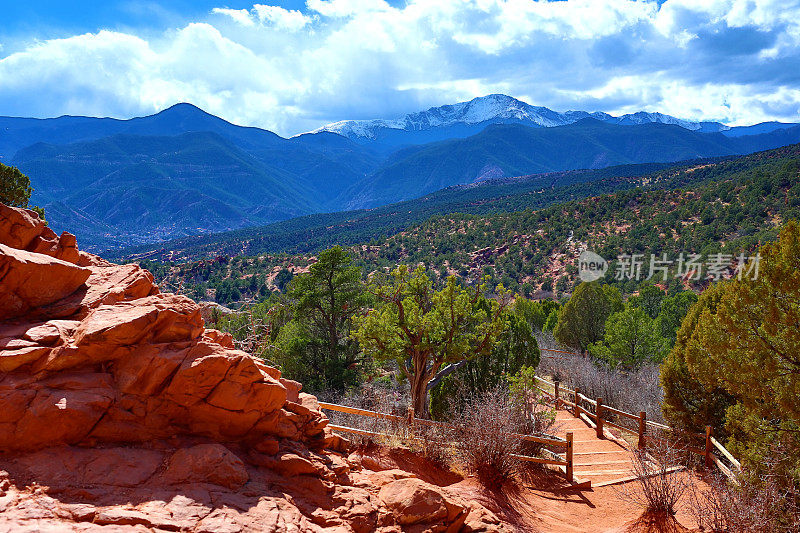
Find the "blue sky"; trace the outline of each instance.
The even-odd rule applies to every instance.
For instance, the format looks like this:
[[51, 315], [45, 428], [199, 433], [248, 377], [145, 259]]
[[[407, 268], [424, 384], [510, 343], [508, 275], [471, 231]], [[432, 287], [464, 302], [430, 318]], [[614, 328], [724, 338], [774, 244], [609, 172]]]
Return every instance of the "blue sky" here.
[[[128, 0], [52, 1], [27, 1], [9, 0], [2, 3], [3, 24], [0, 30], [0, 39], [20, 45], [35, 39], [63, 38], [82, 33], [99, 31], [103, 29], [123, 31], [140, 31], [149, 32], [180, 26], [206, 17], [214, 8], [223, 7], [239, 9], [252, 7], [253, 1], [235, 1], [177, 0], [165, 2]], [[305, 0], [290, 0], [272, 3], [290, 10], [304, 10]]]
[[[3, 10], [4, 25], [13, 28], [27, 28], [35, 29], [40, 26], [60, 27], [72, 31], [93, 31], [104, 28], [111, 29], [126, 27], [148, 26], [159, 23], [181, 21], [185, 22], [208, 14], [214, 7], [243, 8], [251, 8], [254, 2], [240, 1], [175, 0], [166, 2], [123, 0], [85, 0], [78, 2], [66, 2], [62, 0], [40, 1], [4, 1]], [[304, 0], [272, 2], [288, 9], [302, 9], [306, 6]]]
[[315, 0], [274, 2], [198, 1], [146, 2], [132, 1], [4, 2], [0, 46], [0, 115], [47, 117], [68, 114], [126, 117], [152, 113], [177, 102], [188, 101], [231, 121], [273, 129], [284, 136], [310, 130], [328, 122], [352, 118], [389, 118], [420, 109], [498, 92], [558, 110], [577, 109], [608, 112], [659, 111], [685, 118], [747, 124], [767, 120], [800, 121], [800, 0], [568, 0], [557, 2], [522, 0]]

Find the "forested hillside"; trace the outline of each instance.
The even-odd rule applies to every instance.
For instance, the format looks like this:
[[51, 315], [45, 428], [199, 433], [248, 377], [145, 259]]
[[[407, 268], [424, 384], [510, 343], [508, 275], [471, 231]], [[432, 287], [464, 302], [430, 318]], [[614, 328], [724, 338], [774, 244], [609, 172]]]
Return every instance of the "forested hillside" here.
[[[309, 201], [311, 189], [287, 185], [288, 175], [279, 169], [266, 167], [256, 158], [215, 133], [187, 133], [172, 137], [118, 135], [98, 140], [59, 147], [40, 143], [18, 152], [14, 162], [34, 177], [37, 201], [47, 205], [58, 228], [66, 220], [77, 219], [71, 226], [83, 235], [103, 240], [110, 245], [120, 245], [190, 234], [209, 228], [235, 228], [297, 216], [316, 207]], [[141, 236], [143, 228], [149, 229], [149, 235]]]
[[355, 184], [343, 194], [349, 208], [372, 207], [395, 201], [407, 199], [455, 184], [471, 183], [490, 178], [575, 169], [591, 169], [617, 165], [645, 162], [667, 162], [714, 156], [744, 154], [800, 141], [800, 127], [758, 136], [727, 137], [719, 133], [697, 133], [678, 126], [652, 123], [633, 126], [619, 126], [588, 118], [570, 125], [550, 128], [532, 128], [516, 124], [494, 125], [471, 137], [407, 148], [392, 155], [374, 174]]
[[[571, 291], [578, 281], [576, 259], [580, 250], [587, 247], [613, 262], [606, 276], [609, 282], [625, 286], [626, 280], [614, 280], [615, 260], [621, 254], [659, 254], [698, 253], [706, 256], [718, 252], [735, 255], [752, 252], [759, 243], [774, 239], [779, 225], [790, 218], [800, 218], [800, 144], [744, 157], [666, 169], [635, 178], [643, 186], [559, 203], [546, 208], [485, 215], [453, 214], [438, 216], [382, 240], [375, 239], [350, 247], [356, 264], [365, 272], [392, 268], [397, 264], [424, 264], [435, 279], [454, 273], [470, 284], [485, 276], [527, 296], [549, 297]], [[264, 254], [256, 256], [226, 256], [186, 263], [146, 263], [161, 278], [198, 298], [209, 298], [228, 305], [240, 300], [258, 300], [283, 287], [295, 273], [304, 272], [314, 260], [315, 252], [299, 254]], [[522, 202], [529, 191], [505, 197], [502, 201], [509, 206]], [[597, 182], [609, 188], [624, 177]], [[707, 284], [707, 279], [692, 280], [695, 287]]]
[[373, 209], [310, 215], [264, 226], [214, 234], [178, 239], [161, 244], [137, 246], [107, 251], [106, 256], [119, 259], [152, 259], [182, 261], [226, 255], [251, 255], [276, 252], [295, 253], [311, 252], [338, 244], [347, 245], [383, 239], [436, 216], [451, 213], [487, 214], [541, 208], [566, 201], [639, 186], [652, 180], [650, 174], [663, 169], [708, 163], [718, 159], [703, 159], [690, 162], [625, 165], [595, 170], [566, 171], [485, 181], [479, 184], [449, 187], [416, 200], [411, 200]]

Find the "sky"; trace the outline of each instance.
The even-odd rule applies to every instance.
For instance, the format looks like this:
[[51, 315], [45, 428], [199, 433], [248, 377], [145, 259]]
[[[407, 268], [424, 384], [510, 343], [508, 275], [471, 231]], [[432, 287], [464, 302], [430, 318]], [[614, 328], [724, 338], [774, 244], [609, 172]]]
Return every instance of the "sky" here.
[[500, 0], [294, 0], [261, 4], [249, 2], [190, 0], [159, 2], [128, 0], [78, 1], [0, 0], [0, 115], [49, 117], [67, 114], [125, 118], [151, 114], [179, 102], [189, 102], [234, 123], [261, 127], [289, 136], [343, 119], [393, 118], [406, 113], [498, 92], [556, 110], [604, 111], [616, 115], [645, 109], [696, 120], [717, 120], [736, 126], [771, 120], [800, 122], [800, 0], [564, 0], [560, 1]]

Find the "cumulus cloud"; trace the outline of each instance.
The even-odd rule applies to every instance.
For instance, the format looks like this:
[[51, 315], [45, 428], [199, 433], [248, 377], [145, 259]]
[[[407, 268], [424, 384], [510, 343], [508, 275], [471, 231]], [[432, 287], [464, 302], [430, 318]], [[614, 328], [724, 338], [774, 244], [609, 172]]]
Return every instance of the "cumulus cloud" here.
[[249, 10], [245, 9], [217, 8], [212, 8], [212, 14], [218, 14], [227, 16], [239, 23], [245, 26], [255, 26], [255, 21]]
[[307, 8], [324, 16], [338, 18], [363, 15], [368, 13], [377, 12], [387, 12], [392, 11], [391, 6], [383, 0], [307, 0]]
[[312, 23], [314, 19], [297, 10], [288, 10], [282, 7], [278, 6], [259, 4], [255, 4], [251, 10], [243, 9], [217, 8], [212, 9], [212, 14], [218, 14], [225, 15], [242, 25], [248, 27], [252, 27], [259, 24], [289, 31], [297, 31]]
[[180, 101], [188, 101], [231, 121], [268, 128], [288, 136], [329, 122], [349, 118], [387, 117], [499, 91], [555, 110], [580, 109], [620, 113], [641, 110], [666, 112], [680, 117], [743, 124], [772, 119], [800, 121], [800, 0], [571, 0], [556, 2], [521, 0], [411, 0], [398, 7], [381, 0], [309, 0], [301, 11], [257, 3], [249, 9], [214, 8], [206, 18], [166, 31], [140, 34], [106, 31], [12, 46], [15, 52], [0, 56], [0, 114], [38, 116], [69, 114], [125, 116], [153, 112]]

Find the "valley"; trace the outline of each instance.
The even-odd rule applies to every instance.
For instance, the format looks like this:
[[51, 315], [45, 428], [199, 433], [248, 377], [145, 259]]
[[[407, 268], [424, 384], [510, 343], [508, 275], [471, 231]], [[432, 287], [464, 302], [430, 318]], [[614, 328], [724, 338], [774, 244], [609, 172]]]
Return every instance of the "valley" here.
[[[145, 264], [170, 286], [181, 286], [196, 299], [211, 298], [224, 305], [260, 299], [277, 289], [275, 278], [280, 271], [289, 276], [303, 272], [319, 250], [339, 244], [346, 247], [365, 273], [383, 270], [399, 263], [424, 264], [441, 279], [453, 274], [472, 284], [487, 274], [491, 284], [499, 283], [526, 296], [551, 297], [569, 292], [579, 283], [576, 260], [581, 247], [587, 247], [611, 261], [622, 253], [675, 254], [681, 251], [705, 254], [751, 252], [761, 243], [774, 239], [781, 222], [800, 216], [800, 195], [796, 179], [800, 162], [800, 144], [741, 157], [679, 164], [656, 170], [647, 165], [610, 168], [602, 171], [538, 176], [445, 190], [420, 200], [338, 218], [331, 216], [314, 216], [265, 228], [177, 241], [129, 256]], [[694, 288], [702, 288], [707, 282], [699, 279]]]

